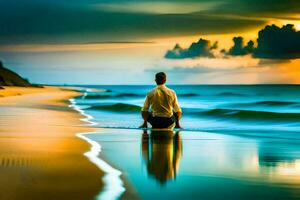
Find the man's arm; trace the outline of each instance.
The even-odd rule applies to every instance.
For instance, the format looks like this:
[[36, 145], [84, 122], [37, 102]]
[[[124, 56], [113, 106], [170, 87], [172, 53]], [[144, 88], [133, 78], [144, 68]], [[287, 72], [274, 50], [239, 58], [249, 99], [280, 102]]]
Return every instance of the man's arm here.
[[176, 117], [178, 120], [179, 121], [180, 120], [182, 116], [182, 112], [180, 110], [179, 112], [175, 112]]
[[142, 125], [141, 124], [140, 128], [147, 128], [147, 123], [149, 115], [148, 109], [149, 111], [150, 104], [149, 99], [147, 94], [144, 104], [144, 105], [141, 111], [141, 114], [144, 121]]
[[175, 128], [182, 128], [180, 124], [180, 120], [182, 116], [182, 112], [181, 111], [179, 112], [175, 112], [174, 116], [175, 114]]
[[179, 122], [182, 116], [182, 111], [178, 102], [177, 96], [175, 92], [174, 96], [175, 95], [173, 107], [174, 111], [175, 115], [174, 113], [175, 117], [176, 121], [175, 121], [176, 123], [175, 128], [181, 128], [181, 127]]
[[141, 111], [141, 114], [144, 121], [144, 124], [147, 123], [148, 119], [149, 113], [148, 111]]

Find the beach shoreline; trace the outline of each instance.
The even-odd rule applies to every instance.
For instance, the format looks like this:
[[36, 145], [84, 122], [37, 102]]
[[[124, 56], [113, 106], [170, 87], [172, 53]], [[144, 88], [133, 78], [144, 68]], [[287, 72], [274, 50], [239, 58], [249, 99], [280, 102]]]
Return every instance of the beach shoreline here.
[[[104, 160], [99, 157], [100, 155], [101, 149], [101, 145], [95, 141], [92, 140], [85, 135], [93, 134], [95, 132], [84, 132], [82, 133], [78, 133], [76, 136], [90, 144], [91, 148], [90, 147], [90, 151], [84, 153], [85, 156], [103, 172], [105, 173], [102, 178], [104, 186], [104, 189], [97, 195], [96, 199], [119, 199], [125, 191], [125, 188], [123, 184], [124, 180], [121, 179], [122, 172], [116, 169], [111, 166]], [[87, 114], [81, 109], [77, 106], [74, 99], [73, 98], [69, 100], [70, 102], [70, 107], [72, 108], [83, 116], [85, 117], [80, 120], [86, 122], [92, 126], [97, 126], [95, 125], [99, 124], [92, 121], [93, 117]]]
[[69, 107], [69, 99], [82, 94], [73, 90], [67, 90], [56, 87], [34, 88], [6, 87], [0, 90], [0, 144], [0, 157], [1, 161], [0, 178], [0, 182], [2, 189], [0, 193], [0, 199], [94, 199], [103, 187], [102, 178], [104, 173], [87, 158], [83, 154], [89, 151], [91, 147], [89, 143], [77, 137], [77, 133], [90, 132], [96, 131], [94, 128], [87, 126], [80, 119], [83, 117], [77, 112]]

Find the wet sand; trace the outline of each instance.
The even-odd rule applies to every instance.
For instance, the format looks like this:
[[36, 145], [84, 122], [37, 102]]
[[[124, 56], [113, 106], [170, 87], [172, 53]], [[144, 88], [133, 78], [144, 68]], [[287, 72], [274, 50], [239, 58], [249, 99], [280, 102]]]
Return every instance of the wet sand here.
[[63, 90], [54, 87], [38, 88], [27, 88], [8, 87], [4, 90], [0, 89], [0, 183], [1, 187], [0, 196], [0, 200], [15, 199], [94, 199], [102, 187], [102, 183], [101, 178], [104, 174], [82, 154], [90, 149], [90, 145], [76, 136], [77, 133], [95, 131], [91, 128], [82, 126], [84, 122], [80, 121], [80, 114], [68, 107], [68, 99], [80, 94], [74, 91]]

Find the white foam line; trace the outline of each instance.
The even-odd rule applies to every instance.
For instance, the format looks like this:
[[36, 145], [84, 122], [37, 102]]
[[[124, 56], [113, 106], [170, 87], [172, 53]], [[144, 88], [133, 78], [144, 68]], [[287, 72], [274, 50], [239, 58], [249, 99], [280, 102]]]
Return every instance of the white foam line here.
[[[99, 193], [96, 198], [98, 200], [110, 200], [119, 199], [121, 195], [125, 192], [125, 187], [124, 189], [123, 183], [120, 177], [122, 173], [118, 170], [114, 168], [104, 161], [102, 160], [98, 157], [101, 151], [101, 145], [85, 136], [87, 134], [91, 134], [89, 133], [78, 133], [76, 136], [86, 141], [91, 145], [91, 150], [83, 154], [100, 169], [105, 173], [104, 177], [102, 179], [104, 183], [104, 190]], [[99, 123], [92, 122], [93, 117], [87, 114], [77, 106], [75, 101], [74, 99], [70, 99], [71, 104], [70, 107], [82, 114], [85, 118], [81, 120], [87, 122], [92, 125], [96, 125]]]
[[70, 107], [77, 111], [82, 115], [86, 118], [83, 118], [79, 120], [89, 123], [91, 126], [95, 126], [99, 124], [97, 123], [92, 121], [94, 118], [90, 115], [86, 114], [83, 110], [82, 111], [78, 105], [77, 107], [75, 100], [73, 99], [68, 100], [70, 101], [71, 105], [68, 106]]

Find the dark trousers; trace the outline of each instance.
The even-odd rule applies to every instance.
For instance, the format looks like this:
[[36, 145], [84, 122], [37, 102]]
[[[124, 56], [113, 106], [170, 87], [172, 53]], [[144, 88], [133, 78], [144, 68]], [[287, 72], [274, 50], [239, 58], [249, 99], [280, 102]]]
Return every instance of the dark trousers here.
[[178, 118], [177, 114], [175, 113], [174, 112], [172, 117], [153, 117], [152, 113], [150, 111], [148, 114], [148, 118], [147, 121], [151, 124], [152, 128], [167, 128], [173, 124], [177, 122]]

